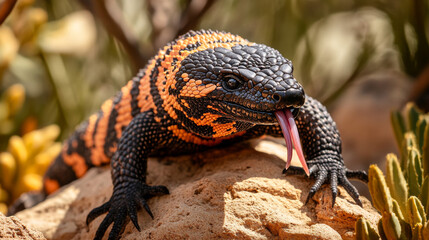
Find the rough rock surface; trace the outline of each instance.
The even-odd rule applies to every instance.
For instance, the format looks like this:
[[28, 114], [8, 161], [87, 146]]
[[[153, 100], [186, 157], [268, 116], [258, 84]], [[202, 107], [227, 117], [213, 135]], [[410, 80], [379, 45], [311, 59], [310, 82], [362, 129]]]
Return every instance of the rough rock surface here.
[[[284, 146], [269, 140], [254, 140], [229, 147], [225, 149], [217, 149], [189, 156], [173, 157], [149, 160], [148, 184], [165, 185], [170, 189], [170, 195], [153, 198], [148, 202], [155, 217], [153, 221], [145, 211], [139, 211], [139, 223], [142, 231], [138, 232], [130, 222], [123, 233], [123, 239], [300, 239], [354, 239], [354, 224], [358, 217], [363, 216], [375, 226], [379, 216], [367, 199], [361, 198], [365, 208], [358, 207], [341, 187], [335, 206], [331, 208], [331, 194], [329, 186], [318, 192], [306, 206], [303, 203], [313, 182], [305, 177], [286, 176], [281, 173], [285, 163], [286, 150]], [[86, 216], [89, 211], [107, 201], [111, 195], [112, 189], [109, 168], [91, 170], [85, 177], [63, 188], [41, 204], [17, 214], [22, 221], [40, 231], [49, 239], [88, 239], [92, 238], [104, 216], [98, 218], [91, 223], [88, 231], [85, 225]]]
[[42, 233], [29, 228], [22, 224], [22, 222], [16, 217], [15, 216], [7, 217], [1, 213], [0, 214], [0, 239], [12, 239], [16, 240], [21, 239], [30, 240], [41, 240], [46, 239], [42, 234]]

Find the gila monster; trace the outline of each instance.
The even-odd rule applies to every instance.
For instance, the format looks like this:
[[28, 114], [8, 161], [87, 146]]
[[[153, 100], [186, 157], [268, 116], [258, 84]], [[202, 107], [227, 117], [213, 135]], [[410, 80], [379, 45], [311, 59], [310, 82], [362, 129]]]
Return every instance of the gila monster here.
[[[79, 126], [69, 139], [65, 141], [62, 151], [45, 173], [41, 200], [61, 187], [82, 176], [92, 167], [110, 164], [114, 189], [110, 200], [90, 212], [87, 217], [87, 224], [102, 214], [107, 213], [96, 233], [95, 239], [101, 239], [109, 226], [113, 225], [108, 239], [119, 239], [130, 219], [138, 231], [137, 211], [143, 208], [153, 218], [152, 213], [147, 203], [149, 198], [170, 193], [165, 186], [150, 186], [146, 184], [147, 158], [189, 153], [267, 135], [285, 138], [288, 151], [285, 172], [292, 174], [305, 174], [316, 179], [309, 192], [306, 202], [319, 190], [322, 184], [330, 183], [334, 205], [338, 185], [342, 185], [358, 204], [362, 206], [357, 189], [347, 179], [353, 178], [368, 181], [366, 172], [348, 170], [344, 165], [341, 153], [341, 139], [335, 123], [323, 105], [305, 94], [301, 85], [294, 79], [292, 63], [276, 50], [265, 45], [253, 43], [239, 36], [228, 33], [208, 30], [187, 32], [158, 51], [158, 54], [130, 81], [112, 98], [105, 101], [100, 110]], [[304, 168], [289, 166], [292, 155], [292, 143]]]

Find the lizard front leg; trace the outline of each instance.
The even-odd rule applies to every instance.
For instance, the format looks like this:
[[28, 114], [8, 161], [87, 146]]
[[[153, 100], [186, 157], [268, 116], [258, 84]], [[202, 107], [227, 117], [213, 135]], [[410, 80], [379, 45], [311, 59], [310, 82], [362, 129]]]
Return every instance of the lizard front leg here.
[[100, 225], [97, 231], [94, 239], [101, 239], [109, 226], [113, 223], [112, 229], [109, 235], [109, 239], [118, 239], [121, 235], [130, 219], [136, 228], [140, 231], [137, 219], [137, 211], [143, 207], [153, 219], [153, 216], [147, 203], [147, 200], [154, 196], [164, 195], [169, 193], [168, 189], [164, 186], [147, 186], [146, 181], [147, 156], [155, 150], [158, 141], [162, 135], [163, 128], [159, 124], [154, 121], [152, 112], [146, 112], [135, 117], [125, 129], [119, 141], [117, 149], [111, 160], [111, 171], [114, 188], [113, 193], [109, 201], [94, 209], [88, 214], [86, 222], [88, 226], [92, 220], [107, 212], [108, 213]]
[[[316, 182], [311, 188], [307, 197], [306, 204], [321, 187], [325, 183], [330, 183], [334, 205], [338, 191], [337, 186], [342, 185], [359, 206], [363, 206], [359, 198], [359, 194], [355, 187], [350, 183], [349, 179], [357, 179], [368, 183], [368, 175], [363, 171], [353, 171], [346, 168], [341, 153], [341, 139], [335, 123], [326, 109], [320, 102], [306, 95], [306, 100], [295, 119], [309, 171], [310, 177], [315, 178]], [[258, 126], [252, 129], [256, 134], [260, 135], [265, 134], [277, 137], [282, 137], [282, 132], [279, 125], [272, 125], [268, 126]], [[296, 174], [305, 175], [304, 168], [292, 166], [287, 169], [284, 169], [283, 173], [298, 175]]]

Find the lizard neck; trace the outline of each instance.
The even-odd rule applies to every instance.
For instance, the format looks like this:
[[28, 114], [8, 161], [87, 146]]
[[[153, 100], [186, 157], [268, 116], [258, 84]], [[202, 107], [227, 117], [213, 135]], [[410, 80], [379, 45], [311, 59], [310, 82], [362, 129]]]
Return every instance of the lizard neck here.
[[[208, 104], [205, 100], [205, 96], [220, 86], [213, 84], [201, 84], [203, 80], [196, 80], [181, 71], [182, 65], [182, 61], [191, 54], [196, 52], [219, 47], [229, 49], [238, 44], [253, 44], [240, 37], [229, 33], [208, 31], [204, 32], [196, 32], [185, 35], [160, 50], [150, 63], [149, 66], [153, 66], [150, 72], [150, 91], [155, 107], [154, 112], [156, 121], [171, 121], [177, 123], [179, 127], [199, 136], [209, 138], [218, 138], [232, 135], [245, 130], [254, 125], [249, 123], [239, 122], [223, 117], [216, 111], [215, 106]], [[195, 66], [195, 72], [198, 73], [198, 66]]]

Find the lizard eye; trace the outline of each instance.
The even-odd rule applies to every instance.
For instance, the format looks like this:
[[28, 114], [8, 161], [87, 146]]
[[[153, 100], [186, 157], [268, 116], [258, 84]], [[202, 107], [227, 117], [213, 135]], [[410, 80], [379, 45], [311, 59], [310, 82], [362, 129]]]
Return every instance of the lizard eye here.
[[222, 83], [223, 87], [228, 90], [234, 90], [240, 87], [242, 83], [237, 77], [232, 75], [229, 75], [225, 77], [223, 82]]

